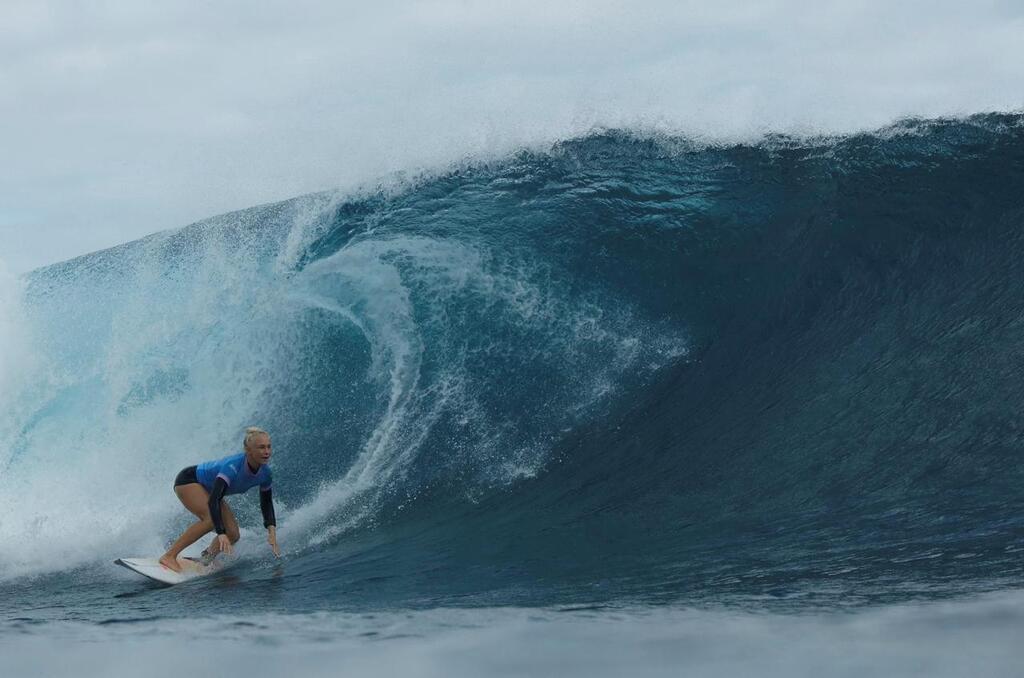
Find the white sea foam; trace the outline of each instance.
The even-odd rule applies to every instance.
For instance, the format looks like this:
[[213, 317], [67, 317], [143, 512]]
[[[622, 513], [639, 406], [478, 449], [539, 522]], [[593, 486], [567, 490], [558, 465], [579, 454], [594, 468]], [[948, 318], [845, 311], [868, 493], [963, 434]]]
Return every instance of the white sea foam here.
[[30, 332], [22, 308], [22, 281], [10, 273], [4, 262], [0, 259], [0, 412], [4, 413], [0, 418], [0, 471], [7, 466], [13, 453], [14, 437], [23, 421], [24, 413], [19, 411], [22, 407], [19, 401], [24, 398], [33, 372], [32, 365], [36, 358], [31, 349]]
[[1024, 596], [1017, 590], [972, 600], [900, 605], [831, 613], [769, 614], [734, 611], [661, 608], [560, 612], [549, 609], [438, 609], [427, 611], [376, 611], [371, 614], [329, 613], [202, 618], [99, 625], [60, 623], [21, 628], [18, 636], [0, 635], [5, 671], [10, 675], [135, 676], [141, 664], [153, 678], [180, 675], [183, 646], [191, 657], [217, 658], [190, 666], [189, 671], [198, 677], [222, 675], [225, 663], [238, 673], [292, 673], [310, 677], [346, 675], [431, 677], [556, 675], [597, 677], [758, 676], [765, 678], [903, 676], [1012, 678], [1019, 675], [1023, 654], [1018, 639], [1024, 619]]
[[86, 275], [71, 285], [56, 273], [49, 292], [41, 291], [26, 326], [34, 339], [14, 366], [23, 386], [3, 389], [7, 396], [27, 408], [27, 416], [11, 410], [0, 411], [0, 428], [5, 436], [6, 467], [0, 477], [0, 542], [17, 547], [0, 549], [0, 578], [64, 569], [118, 554], [157, 553], [189, 519], [169, 488], [176, 469], [200, 460], [236, 452], [240, 434], [256, 404], [273, 385], [272, 364], [278, 348], [288, 343], [288, 308], [275, 299], [279, 279], [267, 274], [256, 253], [223, 238], [218, 229], [208, 229], [194, 244], [194, 252], [169, 254], [167, 237], [156, 237], [111, 257], [114, 274]]

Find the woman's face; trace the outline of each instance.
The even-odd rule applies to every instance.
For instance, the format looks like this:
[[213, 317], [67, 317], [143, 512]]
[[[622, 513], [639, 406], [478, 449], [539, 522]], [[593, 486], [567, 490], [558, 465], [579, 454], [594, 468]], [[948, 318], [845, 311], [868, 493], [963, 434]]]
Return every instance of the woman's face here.
[[249, 457], [260, 464], [265, 464], [269, 462], [272, 449], [269, 435], [259, 434], [250, 438], [246, 451]]

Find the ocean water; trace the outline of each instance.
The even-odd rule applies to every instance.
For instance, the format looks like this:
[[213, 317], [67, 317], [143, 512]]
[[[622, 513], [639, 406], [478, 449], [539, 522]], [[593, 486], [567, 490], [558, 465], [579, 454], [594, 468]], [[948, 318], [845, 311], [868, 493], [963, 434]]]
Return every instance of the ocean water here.
[[[179, 673], [182, 654], [205, 656], [198, 675], [221, 673], [215, 655], [241, 669], [351, 675], [1019, 675], [1024, 573], [1024, 468], [1021, 462], [1024, 332], [1024, 115], [986, 114], [959, 119], [905, 120], [873, 132], [810, 139], [775, 135], [732, 145], [618, 129], [344, 194], [322, 193], [225, 215], [0, 281], [0, 646], [11, 675], [134, 675], [140, 659], [157, 675]], [[281, 559], [266, 548], [254, 494], [231, 498], [244, 530], [234, 566], [206, 579], [164, 589], [112, 564], [116, 557], [158, 555], [190, 521], [170, 487], [179, 468], [236, 451], [248, 424], [271, 431]]]

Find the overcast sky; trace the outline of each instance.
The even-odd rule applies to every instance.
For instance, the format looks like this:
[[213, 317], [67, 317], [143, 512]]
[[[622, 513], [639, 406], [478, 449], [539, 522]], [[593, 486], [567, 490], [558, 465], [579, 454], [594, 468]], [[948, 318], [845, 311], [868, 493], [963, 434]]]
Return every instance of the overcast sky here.
[[831, 132], [877, 127], [905, 115], [943, 115], [1024, 108], [1024, 4], [1021, 0], [898, 2], [867, 1], [655, 2], [345, 2], [222, 0], [67, 2], [0, 0], [0, 261], [16, 273], [220, 213], [318, 190], [354, 186], [402, 170], [439, 167], [468, 156], [491, 155], [584, 132], [596, 125], [634, 126], [732, 138], [766, 131]]

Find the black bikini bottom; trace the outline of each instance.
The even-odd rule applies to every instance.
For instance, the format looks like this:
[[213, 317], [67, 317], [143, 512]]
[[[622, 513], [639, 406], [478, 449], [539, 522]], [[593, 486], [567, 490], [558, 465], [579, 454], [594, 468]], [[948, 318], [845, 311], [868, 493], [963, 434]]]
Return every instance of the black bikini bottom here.
[[181, 470], [177, 475], [174, 481], [174, 487], [199, 482], [196, 474], [197, 466], [190, 466]]

